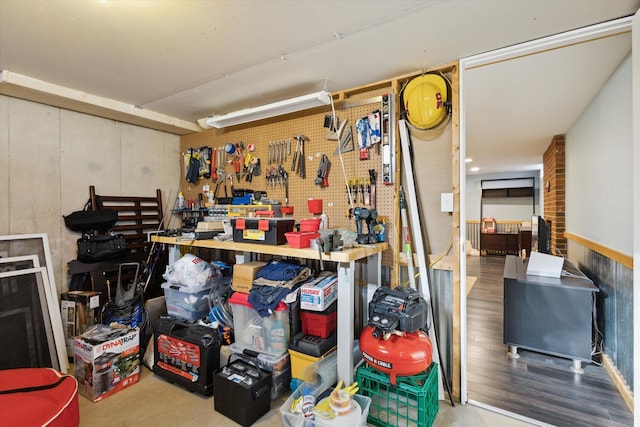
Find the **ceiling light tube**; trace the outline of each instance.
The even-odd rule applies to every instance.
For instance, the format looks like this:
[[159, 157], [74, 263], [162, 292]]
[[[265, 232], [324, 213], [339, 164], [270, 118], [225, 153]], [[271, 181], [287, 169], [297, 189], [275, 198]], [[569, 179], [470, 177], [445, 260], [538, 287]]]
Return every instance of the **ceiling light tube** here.
[[286, 114], [330, 104], [331, 100], [331, 96], [329, 92], [325, 91], [318, 92], [252, 108], [248, 108], [230, 113], [225, 115], [215, 115], [210, 117], [205, 120], [206, 125], [210, 127], [221, 128]]

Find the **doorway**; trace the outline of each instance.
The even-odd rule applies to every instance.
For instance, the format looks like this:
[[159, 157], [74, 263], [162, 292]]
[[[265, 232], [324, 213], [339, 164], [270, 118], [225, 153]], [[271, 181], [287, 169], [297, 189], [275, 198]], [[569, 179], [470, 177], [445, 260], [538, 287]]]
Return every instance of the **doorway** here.
[[[461, 60], [460, 65], [461, 129], [460, 142], [462, 156], [473, 149], [475, 135], [471, 135], [472, 123], [478, 116], [485, 117], [469, 108], [474, 81], [474, 73], [489, 75], [499, 75], [494, 70], [504, 68], [517, 62], [526, 64], [526, 69], [538, 71], [529, 85], [521, 76], [511, 75], [501, 79], [497, 85], [505, 86], [507, 78], [516, 78], [520, 86], [529, 86], [534, 87], [548, 75], [533, 65], [539, 59], [558, 55], [567, 48], [573, 51], [585, 50], [591, 42], [603, 42], [629, 31], [631, 24], [631, 19], [623, 19], [527, 43]], [[469, 309], [464, 288], [461, 294], [461, 359], [463, 363], [461, 371], [461, 401], [482, 405], [484, 402], [477, 402], [469, 398], [469, 375], [470, 371], [467, 340], [469, 327]], [[504, 147], [484, 150], [492, 157], [487, 159], [488, 163], [493, 162], [494, 166], [501, 162], [506, 163], [511, 156], [524, 153], [538, 159], [536, 163], [541, 164], [542, 153], [551, 140], [546, 140], [544, 147], [535, 149], [533, 140], [521, 138], [523, 145], [518, 146], [512, 135]], [[466, 170], [460, 170], [461, 192], [461, 224], [465, 224], [471, 209], [467, 208], [467, 202], [474, 203], [469, 201], [466, 184]], [[464, 245], [461, 245], [461, 277], [466, 277], [473, 268], [482, 269], [482, 264], [468, 269]], [[520, 107], [508, 102], [502, 105], [501, 117], [503, 121], [508, 121], [506, 110], [518, 112]], [[465, 227], [461, 227], [460, 241], [464, 242], [468, 239]], [[497, 101], [489, 95], [484, 95], [485, 104]], [[543, 118], [529, 115], [528, 119], [546, 123]], [[497, 274], [498, 288], [492, 292], [500, 292], [500, 283], [501, 275]], [[508, 408], [493, 407], [494, 410], [511, 412]], [[500, 266], [493, 265], [494, 275], [500, 272]], [[561, 133], [569, 129], [570, 123], [555, 133]], [[497, 88], [489, 83], [483, 89], [493, 89]], [[485, 108], [481, 113], [489, 113], [492, 108]], [[520, 127], [519, 132], [529, 134]], [[559, 77], [558, 72], [553, 77]]]

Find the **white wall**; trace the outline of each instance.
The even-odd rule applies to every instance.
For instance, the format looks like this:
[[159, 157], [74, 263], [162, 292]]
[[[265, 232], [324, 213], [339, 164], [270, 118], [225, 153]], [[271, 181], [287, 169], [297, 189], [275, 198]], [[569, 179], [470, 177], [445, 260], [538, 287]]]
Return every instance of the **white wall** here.
[[[466, 180], [466, 220], [480, 220], [481, 190], [481, 180], [494, 179], [506, 179], [515, 178], [534, 177], [535, 193], [535, 214], [542, 214], [539, 199], [540, 171], [535, 170], [533, 171], [522, 171], [507, 173], [502, 173], [479, 175], [467, 175]], [[493, 217], [499, 221], [508, 221], [512, 220], [527, 221], [531, 221], [532, 211], [531, 203], [529, 198], [514, 198], [509, 200], [503, 199], [496, 199], [489, 201], [485, 201], [483, 212], [483, 217]]]
[[65, 228], [62, 216], [82, 208], [89, 197], [89, 185], [95, 185], [98, 194], [113, 195], [154, 196], [158, 187], [163, 193], [163, 203], [166, 208], [169, 192], [176, 196], [180, 178], [179, 136], [6, 96], [0, 96], [0, 234], [48, 233], [57, 288], [60, 293], [67, 288], [67, 262], [76, 258], [76, 241], [79, 235]]
[[576, 122], [566, 134], [566, 230], [569, 232], [628, 255], [632, 255], [633, 241], [632, 232], [633, 226], [632, 195], [633, 183], [632, 122], [631, 67], [631, 54], [623, 61]]

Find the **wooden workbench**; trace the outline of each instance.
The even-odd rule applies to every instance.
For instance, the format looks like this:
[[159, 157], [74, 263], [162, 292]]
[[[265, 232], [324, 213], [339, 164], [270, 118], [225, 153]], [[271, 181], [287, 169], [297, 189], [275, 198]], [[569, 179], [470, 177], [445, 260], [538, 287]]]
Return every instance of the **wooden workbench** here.
[[[375, 281], [377, 285], [381, 285], [381, 253], [388, 248], [388, 242], [362, 246], [322, 254], [322, 260], [336, 262], [338, 266], [338, 307], [337, 350], [337, 372], [339, 380], [343, 380], [345, 384], [353, 383], [353, 371], [354, 361], [353, 357], [354, 333], [355, 284], [354, 275], [356, 261], [367, 258], [374, 263]], [[152, 236], [151, 241], [173, 245], [177, 249], [181, 246], [216, 249], [247, 253], [265, 254], [316, 260], [321, 259], [318, 251], [313, 249], [302, 249], [292, 248], [287, 245], [272, 245], [248, 243], [238, 243], [231, 241], [219, 241], [211, 239], [203, 240], [193, 240], [175, 237]], [[170, 262], [177, 256], [170, 254]]]

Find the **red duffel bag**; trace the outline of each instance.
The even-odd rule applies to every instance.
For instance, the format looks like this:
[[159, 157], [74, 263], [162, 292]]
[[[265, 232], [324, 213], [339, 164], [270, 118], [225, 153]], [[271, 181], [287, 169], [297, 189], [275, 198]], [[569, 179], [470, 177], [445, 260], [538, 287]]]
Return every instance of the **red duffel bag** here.
[[62, 427], [79, 426], [78, 384], [73, 376], [63, 374], [51, 368], [18, 368], [14, 369], [0, 370], [0, 426], [22, 426], [26, 427], [35, 426]]

